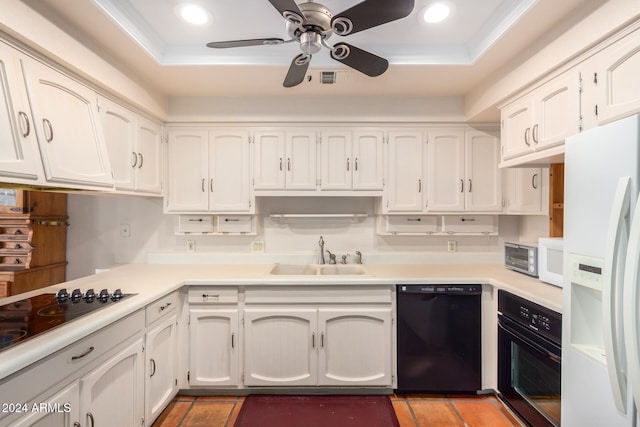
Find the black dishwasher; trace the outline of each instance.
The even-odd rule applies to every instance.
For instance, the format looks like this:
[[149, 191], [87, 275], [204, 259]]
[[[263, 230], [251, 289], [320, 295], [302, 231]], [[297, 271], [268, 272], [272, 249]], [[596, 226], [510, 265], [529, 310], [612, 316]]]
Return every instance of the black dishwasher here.
[[470, 393], [474, 393], [481, 389], [481, 301], [482, 285], [476, 284], [465, 285], [397, 285], [397, 348], [398, 392]]

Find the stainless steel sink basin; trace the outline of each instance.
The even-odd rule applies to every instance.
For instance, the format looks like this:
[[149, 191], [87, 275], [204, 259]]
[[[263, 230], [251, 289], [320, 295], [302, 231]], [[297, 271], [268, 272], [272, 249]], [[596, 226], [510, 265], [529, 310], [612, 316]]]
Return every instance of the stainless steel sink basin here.
[[271, 275], [316, 275], [317, 273], [316, 269], [313, 265], [297, 264], [278, 264], [273, 267], [270, 272]]
[[356, 265], [324, 265], [319, 267], [319, 273], [322, 275], [362, 275], [366, 274], [366, 273], [363, 267]]

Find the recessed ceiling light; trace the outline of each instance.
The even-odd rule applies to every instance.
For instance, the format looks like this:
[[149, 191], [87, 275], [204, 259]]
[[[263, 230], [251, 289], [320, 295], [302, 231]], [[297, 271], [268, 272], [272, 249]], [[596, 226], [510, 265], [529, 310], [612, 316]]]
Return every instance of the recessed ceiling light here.
[[423, 20], [427, 23], [437, 23], [442, 21], [446, 19], [449, 15], [451, 11], [450, 7], [446, 3], [438, 2], [430, 5], [423, 9], [423, 11], [421, 14]]
[[188, 2], [182, 2], [178, 3], [175, 9], [177, 14], [183, 19], [187, 22], [194, 25], [203, 25], [207, 23], [209, 19], [209, 13], [201, 6], [197, 4]]

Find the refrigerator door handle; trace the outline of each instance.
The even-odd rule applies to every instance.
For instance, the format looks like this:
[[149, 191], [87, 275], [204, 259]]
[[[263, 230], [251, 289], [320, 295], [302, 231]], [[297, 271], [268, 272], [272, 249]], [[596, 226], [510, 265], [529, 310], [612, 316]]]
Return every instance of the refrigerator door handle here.
[[635, 209], [630, 231], [629, 242], [625, 266], [623, 301], [623, 321], [624, 333], [627, 355], [627, 364], [628, 380], [631, 385], [631, 390], [635, 399], [636, 407], [640, 407], [640, 348], [639, 307], [640, 303], [638, 290], [640, 274], [640, 198]]
[[607, 367], [615, 404], [620, 413], [626, 414], [627, 382], [624, 372], [625, 367], [621, 366], [623, 343], [619, 342], [619, 334], [617, 318], [619, 310], [616, 306], [621, 292], [621, 279], [618, 274], [618, 267], [623, 234], [629, 214], [630, 202], [630, 177], [621, 177], [616, 188], [608, 229], [609, 238], [606, 244], [603, 273], [602, 308], [605, 353], [606, 357]]

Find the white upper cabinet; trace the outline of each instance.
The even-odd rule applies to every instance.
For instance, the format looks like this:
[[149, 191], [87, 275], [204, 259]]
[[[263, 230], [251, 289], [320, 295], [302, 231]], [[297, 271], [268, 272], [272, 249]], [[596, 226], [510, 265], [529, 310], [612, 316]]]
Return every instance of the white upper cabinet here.
[[42, 178], [42, 170], [35, 132], [34, 125], [28, 103], [20, 66], [19, 53], [0, 41], [0, 101], [0, 153], [0, 177], [6, 181], [29, 184], [39, 183]]
[[285, 134], [286, 160], [285, 177], [286, 189], [295, 190], [315, 190], [317, 185], [317, 134], [313, 131], [287, 131]]
[[248, 132], [233, 130], [195, 130], [174, 129], [169, 132], [169, 182], [167, 206], [167, 212], [225, 212], [248, 213], [252, 210], [253, 204], [250, 198], [250, 156]]
[[97, 96], [94, 91], [51, 68], [37, 61], [23, 58], [22, 64], [37, 137], [47, 182], [73, 186], [92, 187], [113, 187], [113, 180], [99, 114], [97, 110]]
[[512, 214], [541, 215], [549, 215], [549, 173], [548, 169], [536, 168], [504, 168], [504, 184], [505, 213]]
[[115, 187], [120, 190], [128, 190], [159, 194], [161, 190], [161, 126], [136, 114], [128, 109], [102, 97], [99, 101], [100, 112], [110, 163], [112, 168]]
[[502, 173], [498, 167], [500, 159], [500, 141], [497, 135], [490, 132], [476, 131], [467, 131], [465, 135], [465, 202], [465, 211], [470, 212], [502, 212]]
[[383, 187], [383, 133], [379, 131], [323, 131], [321, 135], [321, 157], [320, 161], [321, 169], [321, 190], [376, 190], [381, 191]]
[[426, 151], [423, 131], [417, 130], [412, 130], [400, 131], [389, 131], [387, 153], [387, 183], [383, 200], [383, 213], [423, 212], [423, 192], [427, 190], [423, 172]]
[[566, 137], [580, 132], [580, 76], [578, 72], [570, 71], [544, 84], [530, 93], [507, 105], [501, 109], [502, 127], [502, 160], [505, 161], [564, 143]]
[[285, 188], [285, 164], [286, 160], [285, 145], [285, 135], [284, 131], [275, 130], [271, 131], [263, 130], [259, 130], [254, 133], [254, 157], [253, 182], [255, 190], [281, 190]]
[[594, 80], [597, 86], [597, 124], [602, 124], [636, 113], [640, 112], [640, 85], [638, 77], [640, 73], [640, 30], [636, 30], [598, 54], [595, 59], [595, 71]]

